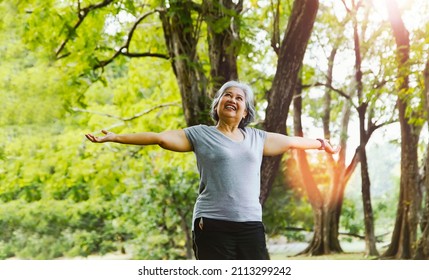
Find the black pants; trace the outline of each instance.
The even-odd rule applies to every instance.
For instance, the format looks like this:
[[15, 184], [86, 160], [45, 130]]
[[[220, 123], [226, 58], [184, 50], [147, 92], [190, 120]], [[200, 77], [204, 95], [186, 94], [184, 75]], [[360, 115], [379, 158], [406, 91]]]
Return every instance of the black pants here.
[[218, 220], [206, 218], [198, 218], [194, 221], [193, 242], [193, 247], [196, 259], [205, 260], [266, 260], [270, 258], [266, 247], [265, 232], [262, 222], [234, 222]]

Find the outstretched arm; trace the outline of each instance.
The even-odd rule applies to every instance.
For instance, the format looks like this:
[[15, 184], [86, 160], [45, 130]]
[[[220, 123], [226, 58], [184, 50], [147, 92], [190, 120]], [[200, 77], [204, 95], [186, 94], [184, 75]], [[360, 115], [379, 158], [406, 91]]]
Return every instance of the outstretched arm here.
[[300, 149], [304, 150], [309, 149], [322, 149], [329, 153], [333, 154], [339, 152], [340, 148], [339, 146], [335, 148], [326, 140], [323, 139], [319, 140], [306, 138], [302, 137], [288, 136], [282, 134], [267, 132], [267, 135], [264, 146], [264, 156], [272, 156], [279, 155], [284, 153], [290, 149]]
[[101, 130], [104, 136], [98, 137], [91, 134], [87, 134], [85, 135], [87, 139], [94, 143], [99, 143], [112, 142], [124, 144], [141, 145], [158, 145], [163, 148], [169, 150], [179, 152], [187, 152], [192, 151], [192, 146], [183, 130], [175, 130], [165, 131], [160, 133], [150, 132], [146, 132], [131, 134], [117, 134], [105, 130]]

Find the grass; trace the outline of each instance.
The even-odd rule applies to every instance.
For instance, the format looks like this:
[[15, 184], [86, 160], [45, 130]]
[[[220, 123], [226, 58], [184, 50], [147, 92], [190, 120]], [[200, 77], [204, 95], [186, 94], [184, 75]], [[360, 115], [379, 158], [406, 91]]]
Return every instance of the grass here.
[[[270, 240], [269, 245], [269, 249], [271, 259], [276, 260], [373, 260], [378, 258], [376, 257], [367, 257], [365, 254], [365, 242], [361, 240], [355, 240], [351, 241], [340, 240], [341, 246], [344, 252], [342, 253], [335, 253], [327, 255], [315, 256], [301, 255], [297, 255], [306, 249], [309, 243], [303, 242], [287, 242], [284, 240]], [[378, 251], [381, 255], [385, 251], [387, 247], [386, 243], [377, 243]]]

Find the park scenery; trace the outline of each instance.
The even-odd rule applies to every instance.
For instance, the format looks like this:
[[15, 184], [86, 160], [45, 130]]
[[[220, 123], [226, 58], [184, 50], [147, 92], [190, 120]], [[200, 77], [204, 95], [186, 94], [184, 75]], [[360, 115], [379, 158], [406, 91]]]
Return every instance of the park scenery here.
[[231, 80], [247, 83], [255, 93], [256, 118], [251, 127], [287, 135], [326, 139], [342, 149], [336, 155], [317, 150], [289, 151], [282, 156], [264, 158], [261, 169], [260, 202], [262, 206], [267, 244], [271, 259], [353, 259], [358, 260], [429, 259], [429, 128], [429, 0], [70, 0], [2, 0], [0, 4], [0, 204], [0, 259], [111, 259], [166, 260], [195, 259], [192, 248], [192, 214], [200, 180], [194, 153], [175, 153], [156, 146], [123, 145], [115, 143], [93, 144], [84, 137], [87, 132], [100, 137], [102, 128], [117, 133], [174, 130], [201, 124], [214, 125], [209, 113], [211, 100], [221, 85]]

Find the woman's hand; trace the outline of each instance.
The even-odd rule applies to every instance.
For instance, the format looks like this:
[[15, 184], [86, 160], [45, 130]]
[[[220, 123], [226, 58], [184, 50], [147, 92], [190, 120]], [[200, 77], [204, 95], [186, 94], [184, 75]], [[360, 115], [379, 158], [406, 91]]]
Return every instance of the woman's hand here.
[[319, 149], [326, 151], [327, 153], [334, 154], [338, 153], [341, 149], [341, 146], [339, 146], [333, 147], [328, 140], [324, 139], [316, 139], [322, 143], [322, 147]]
[[95, 143], [113, 142], [114, 142], [116, 134], [112, 132], [110, 132], [106, 130], [101, 130], [101, 132], [106, 136], [98, 137], [91, 134], [85, 134], [86, 138], [92, 142]]

